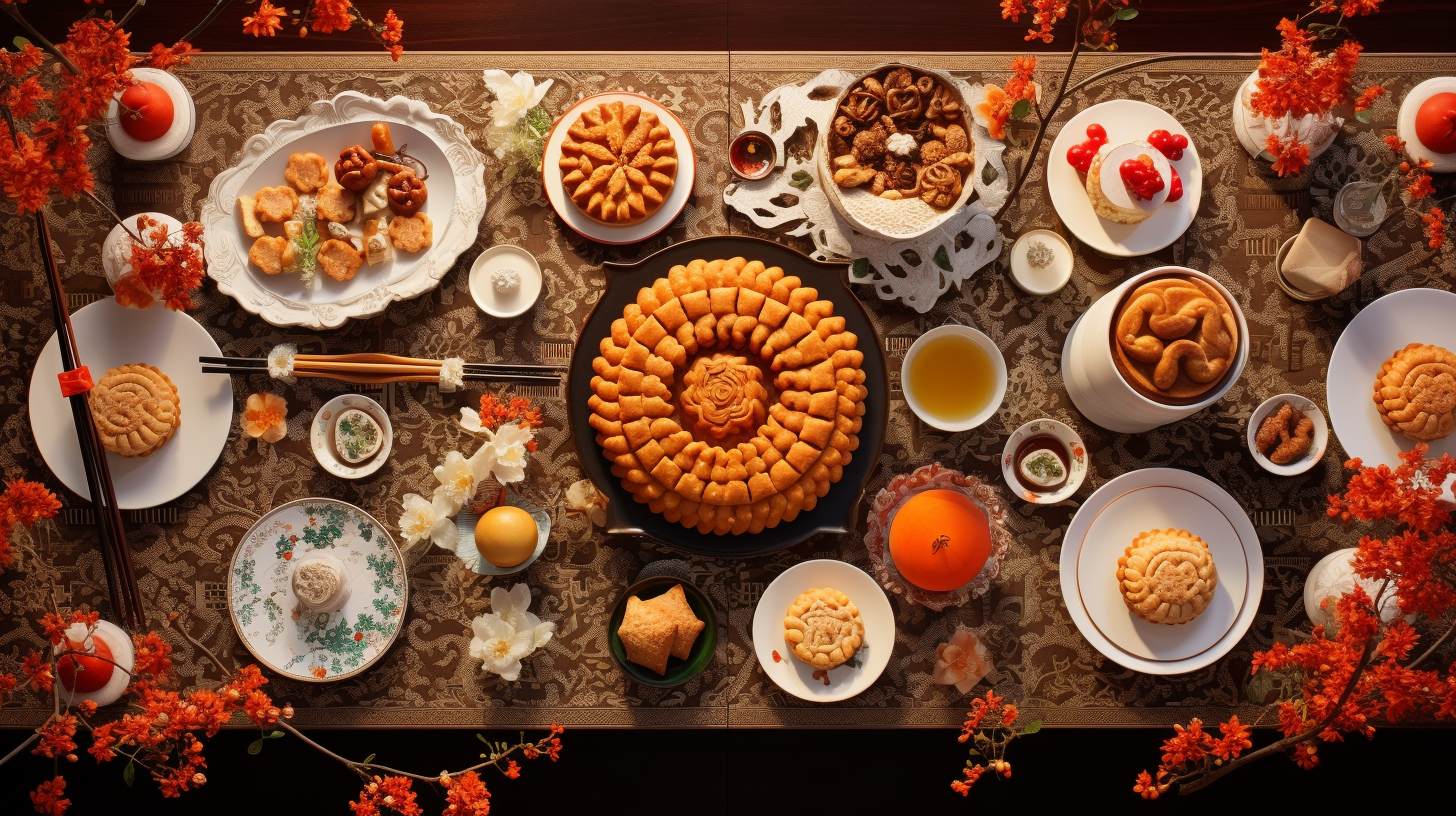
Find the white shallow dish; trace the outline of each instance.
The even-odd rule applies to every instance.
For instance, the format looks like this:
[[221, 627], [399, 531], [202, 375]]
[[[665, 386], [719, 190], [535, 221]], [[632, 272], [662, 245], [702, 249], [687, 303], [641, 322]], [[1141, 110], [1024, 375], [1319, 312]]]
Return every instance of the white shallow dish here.
[[173, 102], [174, 120], [168, 131], [154, 141], [141, 141], [129, 136], [121, 126], [119, 116], [119, 92], [109, 105], [105, 119], [107, 139], [119, 155], [135, 161], [159, 161], [173, 158], [188, 147], [195, 133], [196, 111], [194, 100], [180, 80], [170, 72], [152, 68], [139, 67], [130, 69], [134, 79], [140, 82], [151, 82], [162, 88]]
[[1177, 120], [1165, 111], [1144, 102], [1124, 99], [1104, 102], [1081, 111], [1064, 125], [1052, 145], [1047, 168], [1047, 182], [1052, 204], [1063, 223], [1081, 242], [1108, 256], [1131, 257], [1145, 255], [1167, 247], [1188, 229], [1196, 215], [1201, 195], [1202, 173], [1197, 147], [1191, 139], [1180, 160], [1170, 162], [1182, 179], [1184, 194], [1178, 202], [1163, 205], [1146, 220], [1138, 224], [1119, 224], [1097, 217], [1086, 192], [1085, 179], [1066, 159], [1067, 149], [1086, 140], [1086, 127], [1096, 122], [1107, 130], [1109, 144], [1115, 146], [1128, 141], [1145, 140], [1152, 131], [1160, 129], [1187, 136], [1187, 132]]
[[[1327, 394], [1330, 424], [1349, 458], [1360, 458], [1364, 464], [1398, 466], [1400, 454], [1413, 448], [1416, 442], [1387, 428], [1373, 400], [1374, 383], [1386, 360], [1411, 343], [1424, 343], [1456, 350], [1456, 293], [1426, 288], [1400, 290], [1379, 298], [1359, 312], [1341, 334], [1331, 354], [1327, 378]], [[1429, 443], [1428, 457], [1438, 458], [1443, 454], [1456, 455], [1456, 434]]]
[[455, 552], [466, 568], [478, 574], [488, 576], [504, 576], [522, 572], [540, 558], [547, 545], [552, 525], [550, 516], [546, 511], [516, 495], [509, 495], [505, 501], [506, 505], [517, 507], [527, 512], [536, 522], [538, 533], [537, 545], [531, 556], [519, 564], [511, 567], [499, 567], [483, 558], [475, 544], [475, 528], [481, 516], [468, 508], [462, 510], [455, 519], [459, 537]]
[[[1069, 426], [1057, 420], [1042, 418], [1025, 423], [1009, 437], [1003, 450], [1001, 467], [1003, 479], [1010, 490], [1023, 500], [1035, 504], [1054, 504], [1070, 497], [1079, 489], [1085, 478], [1088, 467], [1086, 448], [1079, 434]], [[1017, 465], [1013, 460], [1018, 448], [1028, 439], [1049, 434], [1062, 442], [1068, 454], [1068, 473], [1066, 481], [1054, 491], [1036, 492], [1025, 488], [1016, 476]]]
[[[763, 591], [754, 612], [752, 634], [756, 656], [766, 675], [784, 691], [803, 700], [822, 703], [836, 702], [856, 696], [870, 687], [888, 665], [895, 642], [895, 627], [892, 607], [884, 592], [871, 576], [850, 564], [835, 560], [821, 559], [802, 562], [784, 571]], [[844, 593], [858, 607], [866, 630], [862, 646], [851, 662], [827, 671], [829, 684], [813, 676], [816, 669], [795, 657], [785, 638], [783, 624], [788, 608], [801, 593], [817, 587], [831, 587]], [[774, 661], [773, 652], [778, 652], [780, 660]]]
[[[452, 119], [431, 110], [425, 103], [399, 96], [381, 100], [347, 90], [330, 99], [317, 102], [298, 120], [279, 120], [245, 142], [239, 162], [214, 178], [202, 207], [208, 275], [243, 308], [276, 326], [302, 326], [314, 329], [336, 328], [351, 318], [378, 315], [393, 301], [410, 299], [434, 289], [459, 256], [476, 241], [485, 207], [484, 161], [464, 129]], [[379, 266], [363, 265], [353, 279], [341, 283], [319, 272], [311, 288], [305, 288], [297, 274], [268, 275], [253, 267], [246, 256], [254, 240], [246, 235], [236, 208], [236, 199], [265, 187], [287, 184], [283, 174], [290, 153], [314, 151], [325, 158], [331, 170], [341, 150], [356, 144], [371, 145], [370, 130], [375, 122], [389, 122], [395, 146], [403, 146], [426, 165], [428, 197], [421, 209], [433, 219], [433, 245], [417, 254], [395, 250], [393, 260]], [[264, 224], [268, 235], [281, 235], [280, 225]]]
[[[558, 117], [547, 137], [542, 166], [543, 187], [554, 210], [571, 229], [591, 240], [610, 245], [632, 244], [649, 239], [668, 227], [684, 209], [692, 193], [695, 175], [695, 155], [687, 130], [676, 116], [654, 100], [644, 95], [626, 92], [608, 92], [584, 98]], [[601, 104], [616, 101], [640, 106], [643, 110], [655, 113], [668, 128], [677, 150], [678, 168], [673, 187], [662, 207], [643, 220], [626, 226], [610, 225], [591, 218], [583, 213], [569, 197], [563, 186], [560, 167], [561, 149], [569, 128], [586, 111]]]
[[[1281, 394], [1270, 398], [1259, 405], [1251, 415], [1247, 425], [1246, 441], [1254, 461], [1263, 469], [1276, 475], [1291, 476], [1306, 472], [1320, 461], [1328, 445], [1328, 429], [1324, 414], [1312, 400], [1297, 394]], [[1289, 402], [1294, 409], [1302, 413], [1313, 422], [1312, 436], [1313, 441], [1310, 451], [1303, 457], [1285, 464], [1275, 464], [1256, 448], [1255, 441], [1259, 428], [1266, 418], [1277, 410], [1285, 402]]]
[[1411, 157], [1418, 160], [1423, 159], [1432, 161], [1432, 172], [1445, 173], [1456, 171], [1456, 154], [1443, 154], [1432, 151], [1424, 146], [1416, 136], [1415, 125], [1420, 106], [1433, 95], [1445, 92], [1456, 92], [1456, 77], [1435, 77], [1422, 82], [1409, 91], [1400, 105], [1397, 122], [1397, 135], [1405, 141], [1407, 150]]
[[[505, 319], [517, 317], [531, 309], [539, 297], [543, 284], [543, 274], [535, 257], [525, 249], [510, 244], [501, 244], [492, 246], [480, 254], [472, 264], [468, 280], [471, 296], [480, 309], [493, 317]], [[520, 285], [515, 291], [505, 295], [498, 294], [495, 290], [491, 278], [492, 271], [503, 268], [515, 270], [520, 275]]]
[[[184, 495], [208, 475], [226, 443], [232, 426], [234, 402], [230, 377], [202, 373], [197, 357], [223, 353], [207, 331], [191, 317], [158, 304], [144, 311], [118, 306], [113, 298], [104, 298], [77, 311], [70, 317], [81, 361], [98, 383], [110, 368], [145, 362], [165, 373], [177, 389], [182, 418], [171, 439], [148, 457], [126, 457], [106, 452], [119, 509], [129, 510], [158, 506]], [[53, 334], [39, 355], [31, 379], [28, 408], [31, 429], [40, 454], [57, 478], [80, 498], [90, 500], [71, 408], [60, 392], [57, 378], [61, 365], [58, 336]]]
[[[1223, 657], [1244, 636], [1255, 617], [1263, 586], [1263, 559], [1257, 535], [1245, 512], [1228, 493], [1201, 476], [1175, 469], [1151, 468], [1126, 473], [1103, 486], [1080, 508], [1064, 536], [1060, 565], [1060, 583], [1069, 613], [1085, 639], [1107, 658], [1129, 669], [1155, 675], [1176, 675], [1200, 669]], [[1193, 621], [1177, 625], [1153, 624], [1142, 620], [1124, 604], [1116, 579], [1117, 560], [1139, 532], [1170, 527], [1188, 530], [1208, 543], [1218, 571], [1218, 584], [1213, 603]]]
[[[381, 468], [392, 452], [393, 430], [387, 411], [377, 402], [366, 396], [355, 394], [344, 394], [330, 400], [316, 413], [310, 427], [310, 445], [315, 458], [326, 471], [341, 478], [358, 479], [372, 474]], [[350, 465], [337, 455], [334, 448], [334, 426], [340, 414], [349, 409], [358, 410], [370, 416], [380, 428], [382, 436], [379, 449], [372, 457], [357, 465]]]
[[[1070, 246], [1064, 237], [1050, 230], [1036, 229], [1022, 234], [1016, 241], [1011, 250], [1010, 267], [1013, 282], [1024, 291], [1035, 296], [1049, 296], [1061, 290], [1069, 282], [1074, 266], [1073, 254]], [[1053, 253], [1053, 259], [1044, 271], [1036, 271], [1030, 264], [1027, 257], [1032, 242], [1041, 241]]]

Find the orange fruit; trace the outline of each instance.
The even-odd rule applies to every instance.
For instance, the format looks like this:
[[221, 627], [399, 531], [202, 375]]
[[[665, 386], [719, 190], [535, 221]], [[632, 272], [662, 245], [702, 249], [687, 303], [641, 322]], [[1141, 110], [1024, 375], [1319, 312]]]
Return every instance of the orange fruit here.
[[982, 569], [991, 555], [991, 546], [989, 522], [982, 510], [966, 495], [952, 490], [938, 489], [916, 494], [901, 506], [894, 517], [889, 535], [889, 552], [894, 565], [904, 578], [916, 586], [932, 591], [948, 591], [956, 589], [971, 581]]
[[[68, 655], [61, 658], [57, 665], [58, 678], [64, 687], [78, 694], [88, 694], [98, 691], [109, 682], [115, 670], [114, 666], [108, 661], [114, 659], [111, 649], [101, 637], [93, 635], [94, 657], [89, 655]], [[84, 644], [66, 637], [67, 650], [84, 651]]]

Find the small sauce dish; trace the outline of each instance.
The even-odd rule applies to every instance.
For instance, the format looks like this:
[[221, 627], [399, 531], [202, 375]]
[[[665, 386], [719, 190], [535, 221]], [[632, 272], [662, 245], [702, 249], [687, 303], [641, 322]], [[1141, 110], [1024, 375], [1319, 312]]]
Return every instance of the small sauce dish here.
[[759, 180], [770, 174], [777, 164], [777, 149], [771, 138], [761, 131], [745, 130], [732, 140], [729, 151], [730, 165], [734, 173], [745, 180]]
[[478, 307], [489, 316], [504, 319], [518, 317], [532, 308], [538, 299], [543, 286], [543, 273], [532, 253], [514, 245], [500, 244], [489, 247], [476, 258], [469, 273], [469, 291]]
[[1053, 419], [1037, 419], [1022, 425], [1008, 439], [1002, 453], [1001, 462], [1003, 478], [1009, 488], [1025, 501], [1035, 504], [1054, 504], [1072, 496], [1082, 484], [1088, 469], [1088, 460], [1085, 446], [1079, 434], [1068, 425]]

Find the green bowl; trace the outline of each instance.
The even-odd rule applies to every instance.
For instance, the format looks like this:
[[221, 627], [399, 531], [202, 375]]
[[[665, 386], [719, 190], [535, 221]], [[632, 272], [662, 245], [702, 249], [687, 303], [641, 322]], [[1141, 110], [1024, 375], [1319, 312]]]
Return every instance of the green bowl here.
[[[717, 631], [716, 615], [706, 596], [690, 583], [676, 577], [663, 575], [643, 579], [632, 585], [622, 594], [614, 608], [608, 624], [608, 635], [610, 649], [619, 666], [631, 679], [643, 685], [662, 688], [677, 686], [700, 674], [712, 660], [716, 651]], [[706, 624], [693, 646], [688, 659], [683, 660], [670, 656], [665, 674], [661, 676], [650, 670], [629, 661], [617, 631], [623, 619], [628, 598], [634, 595], [645, 601], [670, 591], [671, 587], [679, 584], [683, 587], [685, 598], [696, 616]]]

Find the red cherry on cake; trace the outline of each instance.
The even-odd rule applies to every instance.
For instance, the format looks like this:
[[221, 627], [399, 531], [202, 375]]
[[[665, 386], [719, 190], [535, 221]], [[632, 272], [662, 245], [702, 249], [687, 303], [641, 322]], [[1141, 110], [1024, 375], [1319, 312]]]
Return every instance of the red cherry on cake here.
[[1178, 201], [1183, 196], [1183, 186], [1179, 175], [1176, 169], [1170, 166], [1171, 174], [1171, 180], [1169, 184], [1169, 194], [1166, 200], [1169, 203]]
[[[58, 677], [63, 687], [77, 694], [89, 694], [100, 690], [109, 682], [115, 669], [110, 661], [114, 659], [113, 654], [106, 642], [93, 634], [94, 651], [89, 655], [66, 655], [59, 660], [57, 666]], [[84, 644], [66, 637], [66, 647], [68, 651], [86, 651]]]
[[1121, 178], [1136, 198], [1150, 200], [1165, 187], [1165, 182], [1156, 170], [1150, 157], [1144, 156], [1124, 161], [1119, 168]]
[[1189, 141], [1186, 135], [1180, 134], [1173, 134], [1166, 130], [1160, 129], [1150, 133], [1146, 141], [1162, 153], [1172, 162], [1182, 158], [1183, 150], [1189, 146]]
[[1418, 109], [1415, 125], [1416, 135], [1421, 144], [1435, 153], [1444, 154], [1456, 153], [1456, 93], [1445, 92], [1432, 95]]
[[148, 82], [136, 82], [124, 90], [118, 101], [118, 113], [120, 126], [126, 134], [136, 140], [145, 142], [154, 141], [167, 133], [174, 121], [174, 106], [171, 98], [161, 86]]
[[1107, 144], [1107, 135], [1105, 130], [1101, 125], [1094, 123], [1086, 127], [1087, 140], [1068, 149], [1067, 160], [1080, 174], [1089, 172], [1091, 164], [1101, 146]]

